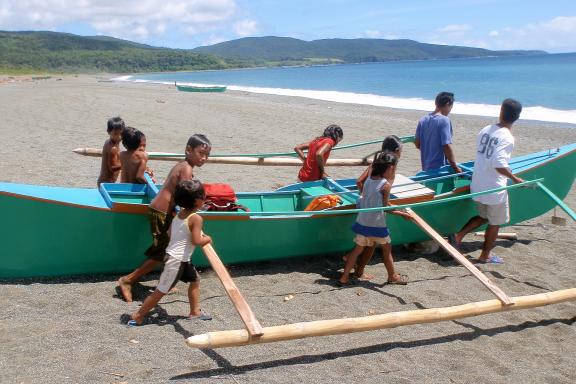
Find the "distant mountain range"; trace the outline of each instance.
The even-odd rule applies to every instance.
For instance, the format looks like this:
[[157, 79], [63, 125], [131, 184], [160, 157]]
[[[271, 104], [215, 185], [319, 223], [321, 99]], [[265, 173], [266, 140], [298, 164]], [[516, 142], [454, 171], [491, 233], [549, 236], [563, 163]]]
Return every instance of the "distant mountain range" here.
[[415, 60], [544, 54], [544, 51], [494, 51], [478, 48], [425, 44], [410, 40], [356, 39], [330, 39], [307, 41], [283, 37], [258, 37], [244, 38], [189, 50], [162, 48], [104, 36], [80, 36], [66, 33], [34, 31], [16, 32], [0, 31], [0, 72], [112, 72], [117, 73], [217, 69], [283, 65], [304, 65], [334, 63], [356, 63], [398, 60]]
[[412, 40], [360, 39], [329, 39], [306, 41], [284, 37], [248, 37], [194, 49], [195, 52], [215, 55], [223, 58], [272, 62], [305, 62], [312, 63], [325, 61], [332, 62], [353, 63], [376, 62], [399, 60], [416, 60], [462, 58], [494, 56], [503, 56], [547, 54], [543, 51], [494, 51], [478, 48], [420, 43]]

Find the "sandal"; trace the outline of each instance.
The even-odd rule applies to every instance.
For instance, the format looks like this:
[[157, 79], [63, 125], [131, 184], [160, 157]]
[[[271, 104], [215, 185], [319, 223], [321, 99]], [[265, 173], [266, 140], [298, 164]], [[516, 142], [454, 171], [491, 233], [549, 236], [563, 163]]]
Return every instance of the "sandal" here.
[[389, 285], [407, 285], [409, 281], [408, 276], [406, 275], [399, 275], [399, 278], [396, 280], [388, 280], [387, 283]]
[[212, 316], [206, 312], [202, 309], [199, 311], [201, 312], [199, 315], [191, 316], [188, 317], [189, 320], [198, 320], [207, 321], [212, 320]]

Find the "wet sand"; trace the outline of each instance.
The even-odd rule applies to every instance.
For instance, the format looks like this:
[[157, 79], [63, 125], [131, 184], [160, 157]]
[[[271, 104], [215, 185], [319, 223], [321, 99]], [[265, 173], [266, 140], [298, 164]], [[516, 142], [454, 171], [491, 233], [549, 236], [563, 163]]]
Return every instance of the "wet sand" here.
[[[213, 271], [202, 271], [202, 307], [213, 315], [213, 321], [187, 321], [188, 308], [185, 284], [179, 283], [177, 292], [165, 297], [147, 325], [133, 330], [119, 323], [122, 315], [132, 312], [155, 285], [159, 274], [150, 274], [135, 290], [136, 301], [130, 305], [115, 297], [116, 275], [0, 281], [0, 383], [152, 382], [185, 381], [246, 383], [409, 382], [494, 383], [498, 382], [569, 383], [576, 381], [575, 303], [569, 303], [452, 321], [346, 335], [322, 337], [248, 347], [201, 351], [185, 346], [184, 337], [209, 331], [243, 328], [241, 322]], [[147, 135], [148, 151], [182, 152], [189, 135], [204, 132], [214, 144], [213, 153], [246, 153], [290, 151], [293, 146], [320, 134], [325, 126], [334, 122], [343, 126], [346, 144], [376, 139], [389, 134], [412, 135], [420, 112], [239, 92], [200, 94], [178, 92], [168, 86], [106, 82], [104, 77], [83, 76], [35, 81], [7, 82], [0, 84], [0, 136], [3, 140], [0, 155], [0, 181], [67, 186], [94, 187], [99, 171], [99, 159], [77, 156], [70, 151], [78, 147], [100, 147], [106, 138], [106, 119], [117, 114]], [[411, 276], [408, 286], [387, 286], [384, 268], [376, 256], [366, 270], [377, 278], [344, 290], [332, 285], [342, 265], [341, 255], [230, 267], [231, 274], [264, 326], [448, 306], [493, 298], [483, 286], [442, 252], [427, 256], [393, 248], [398, 270]], [[560, 227], [551, 224], [551, 213], [504, 230], [518, 233], [518, 241], [498, 241], [495, 251], [507, 261], [503, 266], [481, 266], [482, 271], [512, 297], [576, 287], [574, 222]], [[228, 182], [238, 190], [268, 190], [295, 180], [297, 168], [205, 165], [195, 175], [206, 182]], [[514, 127], [516, 156], [576, 141], [576, 126], [521, 121]], [[458, 161], [472, 160], [474, 139], [478, 130], [495, 119], [452, 115]], [[418, 152], [408, 144], [400, 164], [400, 172], [409, 176], [419, 168]], [[475, 258], [480, 254], [481, 238], [470, 236], [465, 240], [464, 252]], [[332, 177], [356, 177], [361, 168], [328, 169]], [[168, 173], [171, 162], [150, 162], [160, 180]], [[366, 154], [366, 147], [333, 153], [333, 157], [354, 157]], [[574, 188], [565, 201], [576, 208], [576, 194]]]

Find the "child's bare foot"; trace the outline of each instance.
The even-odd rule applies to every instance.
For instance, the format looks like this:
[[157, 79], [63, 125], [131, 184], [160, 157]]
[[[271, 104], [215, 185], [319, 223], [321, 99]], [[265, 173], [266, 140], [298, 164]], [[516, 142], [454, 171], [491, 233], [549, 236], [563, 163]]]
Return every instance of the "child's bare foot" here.
[[132, 286], [129, 282], [125, 281], [125, 277], [121, 277], [118, 281], [118, 285], [122, 298], [127, 302], [131, 302], [133, 301], [132, 296]]
[[361, 275], [357, 275], [356, 272], [354, 275], [358, 280], [367, 281], [371, 280], [375, 278], [375, 275], [368, 274], [366, 273], [362, 273]]
[[174, 287], [170, 289], [168, 293], [168, 295], [173, 294], [179, 293], [177, 292], [179, 291], [177, 287]]

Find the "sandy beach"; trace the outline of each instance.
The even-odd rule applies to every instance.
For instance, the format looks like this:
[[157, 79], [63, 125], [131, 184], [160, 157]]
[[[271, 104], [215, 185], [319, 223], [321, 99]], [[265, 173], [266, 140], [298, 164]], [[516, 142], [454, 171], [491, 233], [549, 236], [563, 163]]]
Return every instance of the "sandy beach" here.
[[[154, 289], [159, 274], [151, 274], [135, 288], [136, 302], [127, 304], [115, 296], [117, 275], [105, 275], [0, 281], [0, 383], [137, 383], [141, 382], [278, 383], [378, 382], [397, 383], [423, 382], [428, 383], [572, 383], [576, 381], [576, 306], [574, 302], [446, 322], [229, 349], [199, 350], [186, 347], [185, 337], [212, 331], [243, 328], [241, 322], [214, 272], [202, 270], [201, 306], [214, 316], [212, 321], [189, 321], [186, 285], [179, 283], [177, 292], [165, 297], [147, 325], [134, 329], [121, 324], [120, 317], [135, 310], [146, 295]], [[211, 94], [177, 92], [173, 86], [110, 82], [103, 76], [64, 76], [37, 81], [0, 81], [0, 138], [0, 181], [95, 188], [101, 160], [71, 153], [77, 147], [100, 148], [106, 138], [106, 120], [117, 115], [146, 134], [148, 151], [182, 152], [190, 134], [205, 133], [213, 143], [213, 153], [283, 152], [320, 134], [326, 125], [336, 123], [344, 129], [344, 144], [378, 139], [390, 134], [411, 135], [422, 112], [335, 103], [302, 98], [235, 92]], [[230, 267], [230, 272], [263, 326], [457, 305], [494, 298], [480, 283], [442, 251], [427, 256], [393, 248], [397, 269], [412, 279], [407, 286], [385, 286], [386, 274], [378, 256], [366, 270], [377, 278], [348, 289], [335, 288], [333, 281], [342, 265], [341, 255]], [[504, 265], [479, 267], [510, 296], [522, 296], [576, 287], [575, 226], [559, 208], [555, 214], [568, 219], [566, 227], [551, 224], [552, 213], [505, 229], [518, 234], [518, 241], [498, 240], [495, 252], [506, 260]], [[194, 172], [202, 181], [231, 183], [237, 191], [269, 190], [295, 181], [297, 168], [206, 165]], [[514, 127], [516, 156], [576, 141], [576, 126], [520, 120]], [[476, 132], [496, 119], [451, 114], [457, 161], [473, 160]], [[398, 170], [408, 176], [419, 170], [419, 154], [411, 144], [406, 147]], [[474, 258], [479, 256], [482, 238], [471, 236], [465, 239], [464, 252]], [[332, 177], [356, 177], [363, 168], [327, 169]], [[359, 157], [379, 146], [334, 152], [333, 157]], [[160, 182], [173, 164], [169, 162], [150, 162]], [[572, 189], [565, 202], [576, 209], [576, 189]]]

